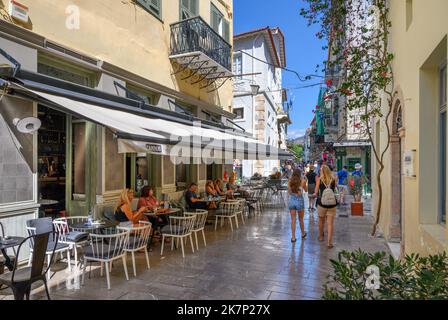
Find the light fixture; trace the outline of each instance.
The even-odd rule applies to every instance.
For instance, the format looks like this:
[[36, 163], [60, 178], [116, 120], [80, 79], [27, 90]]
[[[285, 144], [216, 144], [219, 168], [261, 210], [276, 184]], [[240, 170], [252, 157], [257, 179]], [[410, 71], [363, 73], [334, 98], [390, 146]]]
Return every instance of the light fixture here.
[[260, 86], [256, 84], [251, 84], [250, 86], [252, 94], [252, 95], [256, 96], [254, 95], [258, 95], [260, 88]]
[[19, 132], [23, 133], [27, 133], [31, 134], [37, 131], [38, 131], [41, 126], [41, 120], [37, 118], [33, 117], [28, 117], [21, 119], [17, 118], [13, 119], [13, 123], [16, 127]]

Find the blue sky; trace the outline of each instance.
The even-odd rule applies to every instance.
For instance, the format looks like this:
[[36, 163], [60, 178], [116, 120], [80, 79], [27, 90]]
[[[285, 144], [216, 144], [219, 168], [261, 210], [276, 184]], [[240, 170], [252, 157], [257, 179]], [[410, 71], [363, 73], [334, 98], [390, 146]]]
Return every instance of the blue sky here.
[[[303, 5], [302, 0], [278, 0], [274, 1], [260, 0], [234, 0], [234, 33], [236, 34], [267, 26], [272, 27], [280, 27], [285, 36], [286, 48], [287, 67], [298, 72], [302, 75], [315, 74], [316, 64], [322, 65], [326, 55], [322, 48], [325, 43], [318, 40], [315, 35], [318, 30], [315, 26], [308, 27], [306, 21], [299, 15], [299, 10]], [[292, 138], [303, 134], [305, 129], [308, 128], [313, 116], [312, 110], [315, 106], [318, 98], [319, 86], [312, 88], [288, 91], [288, 96], [293, 99], [294, 103], [293, 110], [291, 116], [293, 123], [289, 128], [289, 136]], [[287, 72], [283, 72], [283, 86], [286, 88], [293, 88], [309, 84], [317, 83], [321, 81], [318, 77], [305, 83], [300, 81], [294, 74]]]

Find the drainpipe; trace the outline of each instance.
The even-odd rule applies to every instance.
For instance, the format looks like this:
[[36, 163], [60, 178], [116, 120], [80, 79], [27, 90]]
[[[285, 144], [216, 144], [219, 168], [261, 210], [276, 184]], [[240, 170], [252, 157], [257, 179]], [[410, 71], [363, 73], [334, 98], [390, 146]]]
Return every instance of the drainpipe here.
[[[254, 136], [256, 132], [255, 127], [256, 123], [255, 122], [255, 116], [256, 112], [255, 107], [255, 97], [256, 96], [252, 95], [252, 132]], [[256, 59], [252, 58], [252, 83], [255, 83], [255, 60]], [[258, 34], [253, 41], [252, 46], [252, 57], [255, 57], [254, 49], [256, 41], [261, 37], [261, 34]], [[255, 172], [255, 166], [256, 160], [253, 160], [252, 165], [252, 176]]]

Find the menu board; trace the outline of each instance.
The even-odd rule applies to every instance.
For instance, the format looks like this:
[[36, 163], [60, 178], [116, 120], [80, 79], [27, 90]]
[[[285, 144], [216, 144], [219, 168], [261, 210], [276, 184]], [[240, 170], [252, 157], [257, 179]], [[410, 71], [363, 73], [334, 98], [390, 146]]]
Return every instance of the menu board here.
[[416, 150], [408, 150], [404, 152], [403, 167], [403, 173], [405, 177], [409, 177], [414, 178], [416, 177], [415, 168], [415, 166]]

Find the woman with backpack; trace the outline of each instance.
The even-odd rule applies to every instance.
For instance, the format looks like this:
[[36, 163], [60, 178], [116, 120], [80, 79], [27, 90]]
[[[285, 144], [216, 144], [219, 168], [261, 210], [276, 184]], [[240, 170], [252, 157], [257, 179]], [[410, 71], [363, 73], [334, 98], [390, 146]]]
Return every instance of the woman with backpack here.
[[290, 211], [292, 225], [291, 223], [292, 236], [291, 240], [292, 244], [296, 242], [296, 218], [298, 214], [301, 231], [302, 239], [303, 240], [306, 238], [307, 234], [305, 231], [304, 222], [304, 192], [307, 192], [307, 188], [305, 179], [303, 179], [301, 170], [296, 168], [293, 172], [288, 184], [289, 196], [290, 194], [288, 207]]
[[324, 165], [321, 168], [320, 175], [317, 179], [316, 184], [315, 196], [317, 197], [318, 212], [319, 220], [319, 241], [324, 241], [324, 228], [325, 220], [327, 223], [327, 228], [328, 236], [327, 243], [328, 249], [333, 248], [333, 241], [334, 219], [336, 215], [337, 200], [336, 199], [335, 191], [337, 187], [337, 182], [332, 172], [328, 166]]

